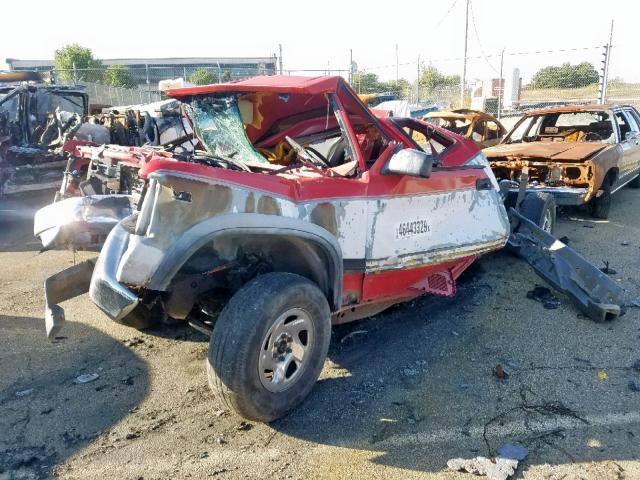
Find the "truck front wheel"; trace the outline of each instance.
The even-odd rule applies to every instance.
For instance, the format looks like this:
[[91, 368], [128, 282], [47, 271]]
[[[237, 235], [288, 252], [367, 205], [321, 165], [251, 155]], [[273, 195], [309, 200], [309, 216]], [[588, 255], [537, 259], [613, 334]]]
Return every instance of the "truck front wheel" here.
[[311, 391], [320, 373], [329, 347], [331, 330], [330, 309], [324, 294], [312, 281], [295, 274], [276, 272], [258, 276], [239, 290], [224, 308], [217, 321], [210, 341], [207, 365], [209, 383], [214, 392], [226, 405], [248, 419], [269, 422], [283, 416], [302, 402]]

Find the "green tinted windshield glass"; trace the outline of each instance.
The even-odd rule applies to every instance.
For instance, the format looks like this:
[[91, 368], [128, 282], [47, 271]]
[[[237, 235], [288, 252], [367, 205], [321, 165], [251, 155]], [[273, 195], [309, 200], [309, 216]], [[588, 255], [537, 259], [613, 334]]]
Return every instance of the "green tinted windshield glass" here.
[[267, 159], [254, 149], [247, 136], [235, 96], [226, 97], [205, 97], [195, 98], [186, 104], [187, 112], [192, 121], [197, 136], [204, 142], [206, 150], [211, 154], [231, 158], [237, 161], [245, 162], [267, 163]]

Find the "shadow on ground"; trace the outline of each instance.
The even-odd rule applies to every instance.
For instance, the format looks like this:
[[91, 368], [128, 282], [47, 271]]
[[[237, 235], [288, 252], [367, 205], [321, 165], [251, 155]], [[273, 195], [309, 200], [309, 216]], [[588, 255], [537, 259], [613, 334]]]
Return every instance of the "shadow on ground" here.
[[40, 208], [52, 202], [54, 197], [54, 191], [38, 192], [28, 193], [6, 197], [0, 197], [0, 252], [12, 252], [39, 251], [41, 247], [40, 241], [34, 236], [33, 229], [33, 220], [35, 212]]
[[[53, 475], [52, 468], [82, 448], [125, 416], [146, 397], [149, 386], [148, 370], [145, 363], [120, 342], [85, 324], [70, 322], [65, 326], [65, 336], [52, 343], [45, 339], [43, 319], [0, 315], [0, 335], [3, 347], [0, 353], [0, 478], [39, 478]], [[99, 374], [96, 380], [84, 384], [74, 381], [80, 374]]]
[[[567, 302], [558, 310], [550, 313], [525, 296], [526, 288], [532, 288], [537, 279], [532, 273], [521, 286], [517, 284], [518, 272], [528, 268], [523, 262], [505, 253], [488, 255], [465, 274], [453, 299], [426, 297], [391, 310], [371, 320], [336, 328], [330, 352], [329, 371], [303, 406], [271, 426], [279, 432], [316, 443], [374, 452], [374, 463], [418, 471], [439, 472], [446, 468], [447, 459], [458, 457], [492, 456], [506, 442], [521, 442], [531, 451], [524, 464], [566, 464], [607, 460], [639, 460], [640, 451], [633, 447], [640, 437], [640, 416], [637, 410], [640, 394], [629, 390], [627, 382], [638, 375], [631, 366], [640, 355], [633, 345], [637, 339], [638, 311], [606, 325], [578, 318], [578, 312]], [[493, 373], [498, 362], [511, 374], [507, 380], [499, 380]], [[615, 355], [601, 356], [597, 351], [611, 344], [620, 351]], [[623, 325], [636, 332], [627, 342], [621, 341]], [[608, 371], [609, 381], [598, 380], [599, 371]], [[620, 467], [613, 461], [611, 470]]]

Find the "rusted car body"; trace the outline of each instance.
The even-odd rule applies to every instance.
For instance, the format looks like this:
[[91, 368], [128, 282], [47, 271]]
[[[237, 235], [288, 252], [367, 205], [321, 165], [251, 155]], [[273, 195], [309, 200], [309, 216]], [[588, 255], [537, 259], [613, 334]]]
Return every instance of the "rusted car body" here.
[[507, 131], [500, 122], [494, 117], [487, 113], [475, 110], [465, 109], [458, 109], [450, 111], [431, 112], [422, 117], [425, 121], [429, 122], [472, 140], [479, 148], [486, 148], [498, 144]]
[[611, 194], [624, 185], [640, 186], [638, 179], [640, 172], [640, 116], [632, 106], [594, 105], [578, 105], [531, 111], [526, 113], [499, 145], [483, 150], [498, 180], [505, 179], [519, 181], [523, 173], [527, 175], [528, 188], [533, 191], [553, 193], [558, 205], [578, 205], [590, 203], [596, 216], [606, 218]]

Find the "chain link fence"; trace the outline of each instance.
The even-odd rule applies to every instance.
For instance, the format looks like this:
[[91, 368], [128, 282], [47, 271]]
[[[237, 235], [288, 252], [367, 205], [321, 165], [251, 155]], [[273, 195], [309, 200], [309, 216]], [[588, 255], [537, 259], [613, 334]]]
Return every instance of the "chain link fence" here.
[[[602, 46], [585, 47], [542, 51], [514, 52], [507, 50], [497, 53], [467, 56], [466, 78], [464, 92], [461, 97], [460, 75], [463, 63], [463, 58], [432, 58], [422, 57], [412, 62], [399, 62], [350, 70], [332, 67], [312, 69], [284, 69], [284, 75], [340, 75], [348, 79], [355, 90], [362, 95], [380, 95], [400, 99], [420, 110], [433, 109], [471, 108], [486, 111], [500, 117], [515, 116], [528, 109], [562, 104], [596, 102], [600, 100], [602, 87], [601, 76], [606, 49]], [[271, 75], [277, 73], [273, 64], [226, 69], [224, 66], [192, 65], [128, 67], [115, 65], [94, 69], [53, 70], [56, 82], [66, 84], [81, 84], [86, 86], [92, 105], [128, 105], [154, 102], [165, 97], [158, 87], [160, 81], [181, 78], [188, 83], [201, 85], [240, 79], [256, 75]], [[618, 74], [630, 59], [615, 56], [617, 51], [612, 47], [605, 100], [609, 102], [624, 103], [640, 106], [640, 82], [631, 81]]]
[[276, 73], [273, 67], [265, 65], [260, 65], [256, 67], [246, 67], [226, 68], [222, 66], [184, 65], [167, 67], [161, 66], [132, 67], [116, 65], [104, 66], [106, 67], [87, 69], [54, 69], [52, 73], [56, 83], [71, 85], [84, 85], [90, 98], [90, 104], [97, 105], [122, 106], [155, 102], [164, 98], [164, 94], [159, 88], [159, 82], [165, 80], [173, 80], [181, 78], [189, 84], [202, 85], [241, 79], [257, 75], [272, 75]]

